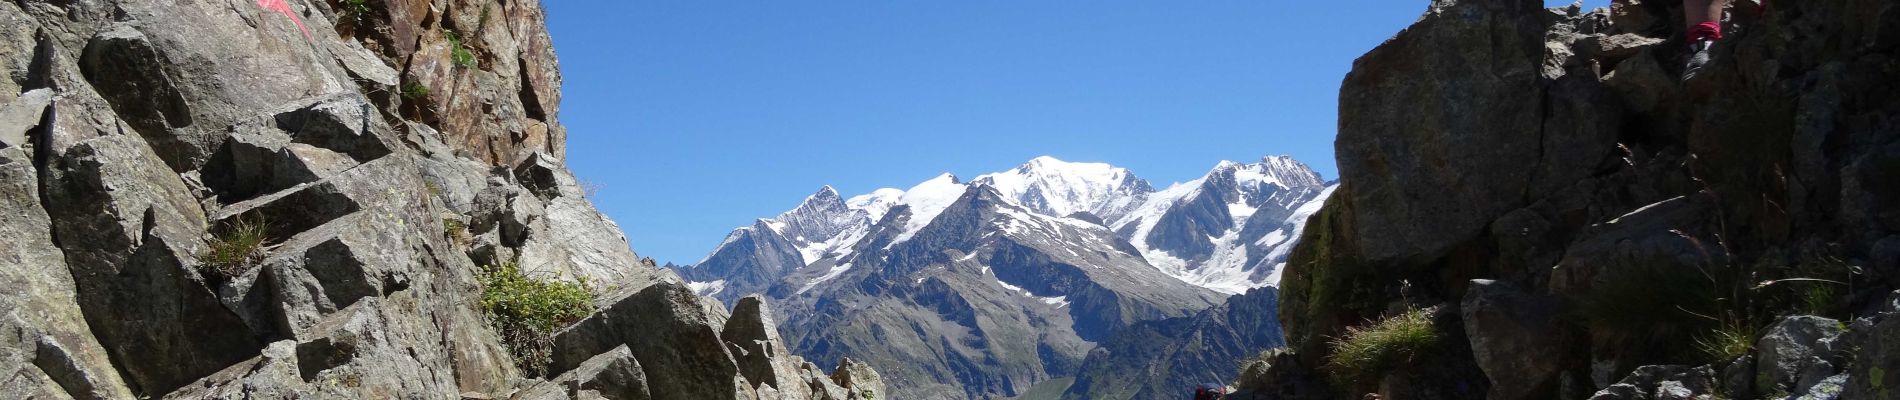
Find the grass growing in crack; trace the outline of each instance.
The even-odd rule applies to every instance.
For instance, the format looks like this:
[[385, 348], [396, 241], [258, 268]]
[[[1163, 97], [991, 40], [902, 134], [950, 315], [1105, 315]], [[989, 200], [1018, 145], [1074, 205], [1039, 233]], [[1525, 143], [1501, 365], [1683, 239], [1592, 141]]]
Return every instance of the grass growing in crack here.
[[1360, 327], [1349, 327], [1344, 336], [1331, 341], [1332, 353], [1324, 366], [1342, 386], [1354, 386], [1373, 382], [1400, 365], [1415, 361], [1420, 357], [1438, 348], [1443, 339], [1441, 334], [1435, 330], [1429, 317], [1424, 311], [1414, 309], [1401, 314]]
[[221, 278], [228, 279], [242, 275], [254, 264], [261, 255], [261, 250], [267, 240], [267, 223], [261, 220], [251, 220], [241, 219], [218, 230], [208, 242], [208, 248], [200, 257], [206, 270], [217, 274]]
[[456, 218], [442, 218], [444, 232], [448, 239], [459, 245], [466, 245], [470, 240], [466, 225], [460, 220]]
[[556, 330], [580, 320], [593, 313], [592, 292], [584, 279], [577, 283], [539, 279], [523, 274], [515, 263], [505, 263], [498, 266], [485, 267], [478, 277], [482, 286], [481, 307], [515, 358], [517, 366], [536, 375], [540, 374], [549, 361], [552, 345], [551, 336]]
[[417, 82], [409, 82], [402, 86], [400, 96], [407, 101], [417, 101], [428, 97], [431, 91], [427, 86]]
[[458, 33], [452, 30], [446, 32], [447, 39], [451, 49], [451, 60], [455, 65], [467, 68], [472, 68], [476, 67], [476, 59], [473, 53], [464, 44], [462, 39]]

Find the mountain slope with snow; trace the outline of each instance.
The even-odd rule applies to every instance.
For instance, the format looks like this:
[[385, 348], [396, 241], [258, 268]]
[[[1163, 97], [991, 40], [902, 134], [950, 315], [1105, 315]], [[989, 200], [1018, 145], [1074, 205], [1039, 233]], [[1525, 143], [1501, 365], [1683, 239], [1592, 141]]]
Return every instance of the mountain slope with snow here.
[[1105, 220], [1118, 218], [1143, 202], [1154, 190], [1148, 182], [1137, 177], [1128, 170], [1103, 163], [1072, 163], [1045, 156], [1036, 158], [1023, 165], [1007, 171], [980, 176], [971, 183], [992, 187], [1013, 203], [1045, 215], [1064, 217], [1085, 212]]
[[1305, 206], [1322, 204], [1330, 191], [1318, 174], [1305, 165], [1284, 156], [1273, 156], [1251, 165], [1223, 161], [1202, 178], [1174, 185], [1149, 197], [1146, 202], [1120, 218], [1109, 221], [1110, 225], [1140, 251], [1152, 265], [1183, 281], [1237, 295], [1250, 288], [1277, 285], [1277, 272], [1309, 212], [1302, 215], [1294, 212]]
[[782, 325], [794, 351], [821, 363], [847, 356], [875, 365], [902, 366], [878, 369], [902, 399], [959, 399], [1017, 395], [1033, 382], [1073, 375], [1093, 344], [1126, 327], [1144, 321], [1186, 316], [1220, 303], [1221, 294], [1173, 279], [1148, 265], [1139, 253], [1103, 226], [1077, 219], [1047, 216], [1016, 205], [989, 186], [971, 185], [963, 196], [937, 212], [923, 228], [913, 232], [899, 232], [914, 216], [902, 205], [849, 256], [793, 274], [766, 294], [779, 299], [787, 323]]
[[949, 399], [1013, 396], [1037, 382], [1075, 374], [1089, 349], [1124, 328], [1147, 321], [1189, 316], [1220, 303], [1228, 295], [1277, 283], [1277, 274], [1304, 221], [1331, 190], [1313, 170], [1287, 157], [1267, 157], [1256, 163], [1221, 162], [1203, 177], [1158, 191], [1127, 169], [1100, 163], [1079, 163], [1039, 157], [1007, 171], [981, 175], [967, 182], [945, 173], [904, 190], [884, 189], [846, 199], [827, 186], [782, 215], [737, 229], [701, 263], [679, 269], [697, 291], [728, 301], [759, 292], [775, 299], [794, 352], [823, 363], [848, 353], [880, 369], [902, 398]]

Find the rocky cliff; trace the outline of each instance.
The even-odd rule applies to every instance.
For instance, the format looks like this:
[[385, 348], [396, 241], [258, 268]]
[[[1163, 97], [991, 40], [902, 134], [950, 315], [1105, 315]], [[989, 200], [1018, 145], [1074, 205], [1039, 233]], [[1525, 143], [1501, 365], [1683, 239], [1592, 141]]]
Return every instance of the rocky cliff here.
[[[1373, 391], [1390, 398], [1600, 399], [1727, 397], [1881, 398], [1900, 377], [1892, 347], [1900, 310], [1888, 299], [1900, 277], [1900, 64], [1900, 2], [1845, 0], [1734, 2], [1727, 38], [1714, 48], [1715, 61], [1692, 80], [1682, 81], [1678, 1], [1620, 0], [1607, 10], [1545, 9], [1536, 0], [1436, 0], [1417, 23], [1356, 61], [1341, 89], [1338, 152], [1342, 186], [1311, 221], [1285, 272], [1279, 309], [1294, 356], [1276, 357], [1270, 370], [1241, 382], [1249, 392], [1283, 398], [1356, 398]], [[1410, 313], [1429, 323], [1430, 332], [1401, 342], [1366, 332], [1403, 332], [1392, 317]]]
[[[154, 398], [869, 398], [885, 390], [874, 372], [847, 360], [832, 375], [785, 353], [762, 302], [742, 300], [730, 314], [719, 303], [693, 296], [679, 278], [632, 253], [616, 224], [596, 212], [562, 161], [565, 132], [558, 120], [561, 78], [538, 1], [309, 0], [49, 1], [0, 2], [0, 211], [0, 288], [0, 398], [107, 399]], [[499, 335], [483, 302], [482, 266], [513, 265], [538, 280], [585, 282], [600, 310], [549, 336], [523, 339], [547, 346], [548, 359], [522, 358]]]

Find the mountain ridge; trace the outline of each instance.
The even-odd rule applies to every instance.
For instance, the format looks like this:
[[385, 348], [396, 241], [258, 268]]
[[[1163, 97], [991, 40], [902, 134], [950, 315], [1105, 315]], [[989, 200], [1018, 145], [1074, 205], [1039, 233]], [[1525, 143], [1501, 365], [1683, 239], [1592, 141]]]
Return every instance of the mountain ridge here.
[[[789, 211], [736, 230], [701, 263], [677, 268], [700, 294], [728, 300], [759, 292], [774, 299], [793, 351], [817, 362], [829, 362], [847, 353], [879, 368], [904, 398], [955, 399], [1015, 395], [1038, 382], [1075, 375], [1091, 350], [1124, 329], [1148, 321], [1189, 317], [1223, 303], [1224, 296], [1269, 285], [1303, 221], [1331, 189], [1313, 170], [1286, 156], [1268, 156], [1255, 163], [1220, 162], [1201, 178], [1158, 190], [1131, 171], [1105, 163], [1070, 162], [1043, 155], [1013, 168], [965, 180], [943, 173], [905, 190], [881, 189], [840, 202], [835, 188], [824, 186]], [[1198, 253], [1176, 258], [1129, 241], [1137, 231], [1147, 236], [1152, 229], [1159, 239], [1185, 231], [1210, 236]], [[1267, 345], [1274, 340], [1254, 340], [1245, 344]], [[1174, 261], [1163, 269], [1155, 260]], [[825, 242], [823, 250], [806, 245]]]

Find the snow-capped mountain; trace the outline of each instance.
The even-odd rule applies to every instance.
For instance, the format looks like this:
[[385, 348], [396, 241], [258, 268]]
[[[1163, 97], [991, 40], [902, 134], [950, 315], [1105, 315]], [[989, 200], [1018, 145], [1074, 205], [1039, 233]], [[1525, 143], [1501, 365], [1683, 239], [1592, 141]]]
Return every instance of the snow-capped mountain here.
[[1154, 190], [1148, 182], [1137, 177], [1128, 170], [1103, 163], [1072, 163], [1045, 156], [1036, 158], [1023, 165], [1007, 171], [980, 176], [971, 183], [991, 187], [1016, 204], [1045, 215], [1066, 217], [1085, 212], [1104, 220], [1119, 218], [1143, 202]]
[[796, 353], [824, 363], [846, 353], [874, 364], [908, 398], [979, 398], [1018, 394], [1033, 382], [1072, 375], [1089, 349], [1122, 328], [1145, 321], [1188, 316], [1219, 303], [1226, 295], [1277, 283], [1277, 273], [1304, 222], [1331, 190], [1313, 170], [1287, 157], [1269, 157], [1252, 164], [1221, 162], [1203, 177], [1158, 191], [1128, 170], [1102, 163], [1076, 163], [1040, 156], [1011, 170], [978, 176], [967, 182], [945, 173], [904, 190], [884, 189], [846, 199], [827, 186], [785, 213], [736, 230], [702, 262], [679, 270], [700, 293], [728, 301], [759, 292], [775, 299]]
[[713, 295], [729, 303], [749, 293], [761, 292], [787, 274], [821, 259], [843, 255], [868, 232], [873, 223], [901, 201], [902, 191], [882, 190], [845, 200], [829, 185], [804, 199], [799, 206], [774, 218], [757, 220], [754, 224], [734, 230], [712, 253], [691, 268], [678, 269], [682, 276], [690, 281], [689, 285], [703, 295]]
[[[1187, 316], [1218, 303], [1222, 295], [1172, 278], [1149, 265], [1139, 252], [1104, 226], [1086, 220], [1045, 215], [1015, 204], [992, 187], [969, 183], [956, 199], [938, 208], [933, 202], [897, 206], [847, 256], [823, 259], [784, 278], [765, 293], [780, 303], [786, 323], [781, 325], [795, 352], [825, 363], [846, 355], [876, 365], [893, 365], [879, 370], [896, 391], [893, 398], [920, 399], [991, 398], [1022, 393], [1031, 383], [1072, 374], [1093, 344], [1128, 326], [1144, 321]], [[940, 184], [935, 187], [947, 192], [955, 186]]]
[[705, 294], [731, 300], [761, 290], [772, 280], [825, 259], [845, 255], [893, 207], [903, 206], [912, 213], [892, 243], [905, 242], [971, 186], [990, 187], [1013, 204], [1045, 216], [1081, 219], [1105, 225], [1135, 246], [1151, 265], [1180, 280], [1226, 293], [1239, 293], [1250, 288], [1277, 284], [1277, 273], [1308, 213], [1296, 213], [1303, 207], [1316, 208], [1330, 191], [1316, 172], [1287, 156], [1272, 156], [1250, 165], [1223, 161], [1204, 177], [1158, 191], [1128, 170], [1103, 163], [1068, 162], [1041, 156], [1010, 170], [980, 176], [966, 184], [950, 174], [942, 174], [906, 190], [886, 188], [844, 200], [828, 185], [792, 210], [735, 231], [704, 260], [680, 272]]
[[1139, 250], [1152, 265], [1181, 280], [1235, 295], [1253, 287], [1278, 285], [1278, 273], [1304, 222], [1325, 200], [1331, 190], [1315, 171], [1288, 156], [1265, 157], [1260, 163], [1244, 164], [1223, 161], [1202, 178], [1174, 185], [1148, 197], [1145, 203], [1109, 224]]

